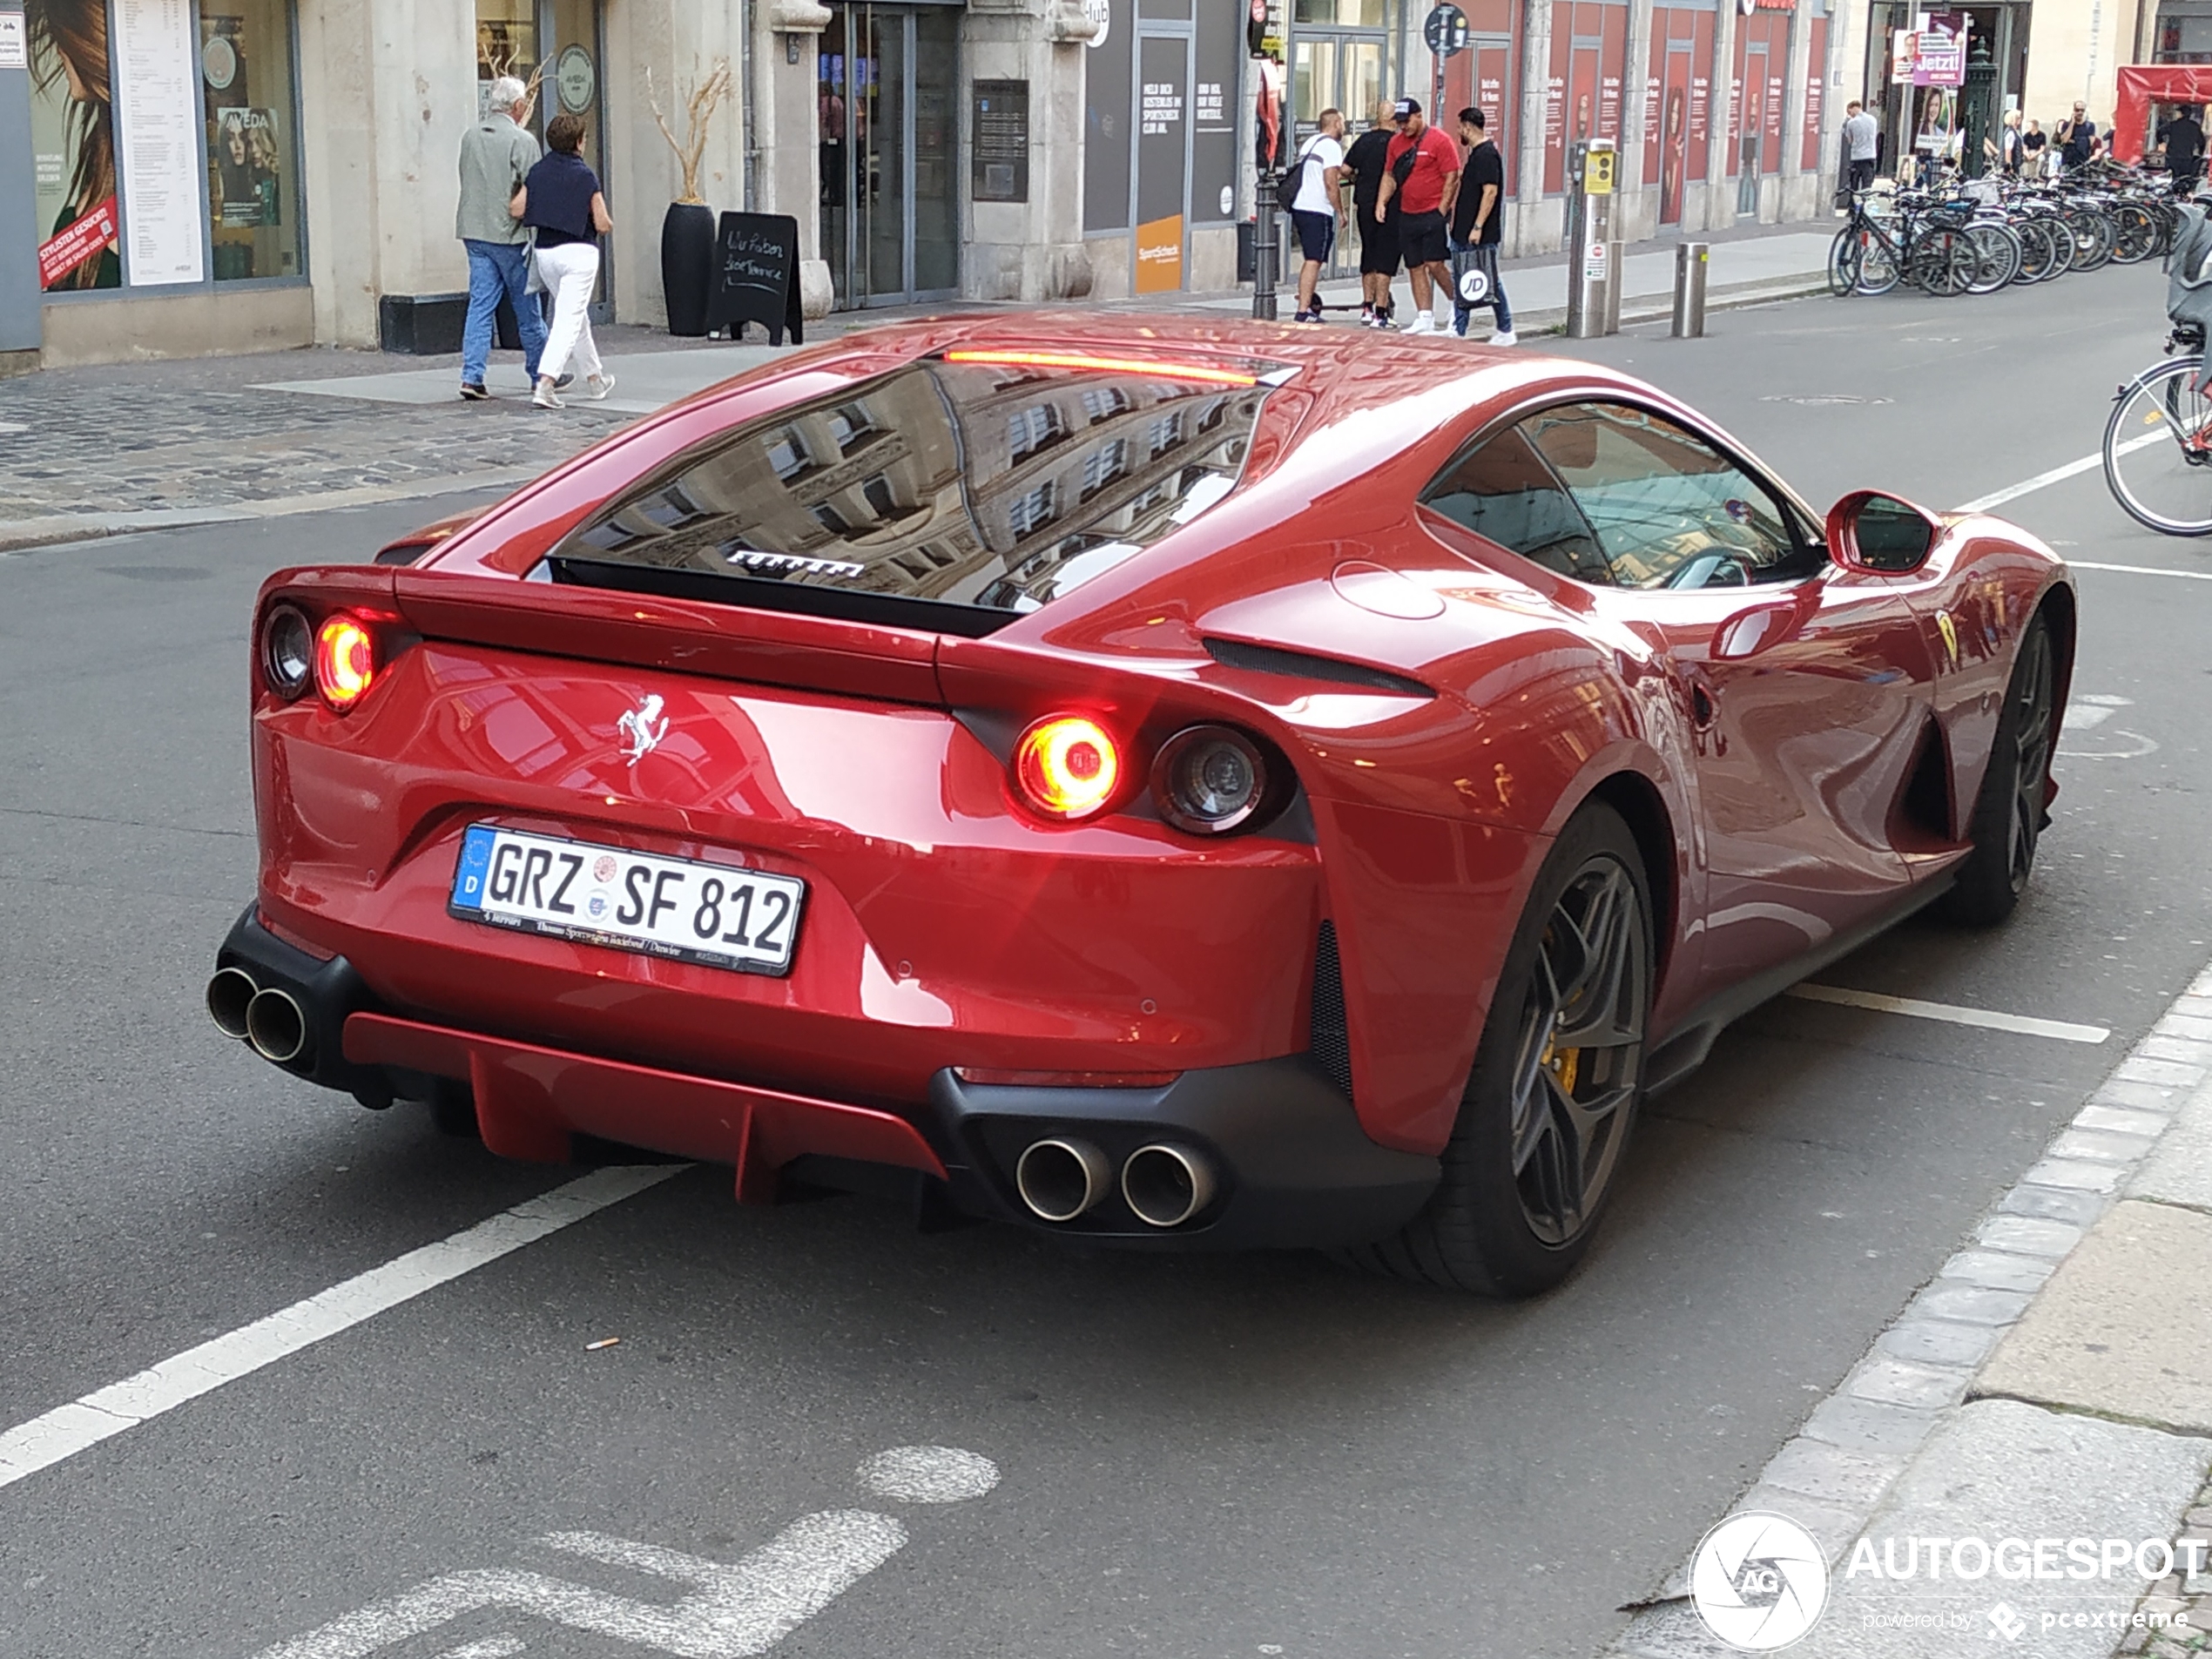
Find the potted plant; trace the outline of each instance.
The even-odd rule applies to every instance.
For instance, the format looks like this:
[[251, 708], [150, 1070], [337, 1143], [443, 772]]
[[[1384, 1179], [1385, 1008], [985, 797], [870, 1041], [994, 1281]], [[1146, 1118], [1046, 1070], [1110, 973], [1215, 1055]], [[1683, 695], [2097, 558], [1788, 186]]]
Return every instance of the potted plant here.
[[698, 184], [710, 121], [723, 98], [730, 94], [733, 84], [727, 59], [718, 59], [704, 79], [698, 82], [686, 100], [685, 136], [679, 143], [657, 100], [650, 68], [646, 76], [649, 105], [660, 130], [678, 160], [682, 174], [682, 193], [668, 208], [663, 225], [661, 259], [664, 299], [671, 335], [705, 337], [716, 233], [715, 213], [699, 195]]

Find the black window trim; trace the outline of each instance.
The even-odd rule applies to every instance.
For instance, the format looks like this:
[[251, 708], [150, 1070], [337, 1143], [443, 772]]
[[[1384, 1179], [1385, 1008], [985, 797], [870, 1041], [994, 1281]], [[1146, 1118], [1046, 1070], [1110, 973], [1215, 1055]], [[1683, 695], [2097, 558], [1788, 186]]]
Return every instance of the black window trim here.
[[[1592, 386], [1564, 392], [1551, 388], [1524, 400], [1484, 422], [1472, 435], [1457, 446], [1422, 487], [1415, 504], [1449, 519], [1427, 502], [1439, 481], [1480, 446], [1533, 415], [1572, 404], [1595, 402], [1618, 405], [1669, 421], [1705, 443], [1768, 492], [1780, 508], [1798, 553], [1804, 555], [1818, 550], [1820, 563], [1803, 576], [1752, 586], [1782, 590], [1819, 579], [1834, 567], [1824, 542], [1824, 519], [1770, 469], [1688, 412], [1611, 387]], [[1556, 482], [1602, 551], [1604, 545], [1574, 493], [1533, 442], [1529, 449]], [[1537, 563], [1551, 576], [1588, 588], [1593, 584]], [[1667, 589], [1629, 589], [1612, 583], [1612, 591], [1666, 592]], [[1516, 558], [1527, 557], [1508, 548], [1503, 550]], [[1465, 533], [1480, 536], [1460, 524]]]

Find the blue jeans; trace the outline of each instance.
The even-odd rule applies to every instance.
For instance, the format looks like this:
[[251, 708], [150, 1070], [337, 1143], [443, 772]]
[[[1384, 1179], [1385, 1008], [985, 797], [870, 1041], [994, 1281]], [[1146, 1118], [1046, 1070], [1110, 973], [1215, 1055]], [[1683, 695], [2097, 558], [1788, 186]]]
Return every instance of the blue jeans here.
[[[1490, 298], [1480, 303], [1494, 307], [1496, 333], [1512, 333], [1512, 312], [1501, 279], [1494, 284]], [[1454, 333], [1462, 338], [1467, 333], [1472, 307], [1458, 302], [1455, 293]], [[1474, 245], [1453, 237], [1449, 244], [1454, 253], [1471, 250]]]
[[502, 293], [509, 300], [517, 320], [528, 375], [534, 383], [549, 332], [536, 297], [527, 293], [529, 250], [526, 245], [494, 243], [464, 238], [469, 265], [469, 297], [463, 338], [462, 382], [482, 385], [494, 335], [496, 308]]

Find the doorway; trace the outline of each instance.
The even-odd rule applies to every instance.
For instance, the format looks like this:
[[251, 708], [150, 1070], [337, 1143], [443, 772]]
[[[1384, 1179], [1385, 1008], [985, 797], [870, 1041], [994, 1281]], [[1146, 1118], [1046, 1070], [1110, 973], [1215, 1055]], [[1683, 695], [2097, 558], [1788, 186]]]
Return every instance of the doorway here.
[[[1344, 115], [1345, 145], [1369, 129], [1375, 107], [1384, 96], [1385, 36], [1379, 30], [1372, 34], [1299, 30], [1295, 42], [1292, 85], [1293, 141], [1287, 153], [1294, 158], [1317, 131], [1319, 113], [1332, 107]], [[1358, 274], [1360, 253], [1356, 214], [1339, 234], [1324, 276], [1332, 279]]]
[[[528, 126], [543, 145], [546, 121], [564, 111], [585, 120], [584, 158], [604, 179], [608, 165], [600, 68], [604, 60], [599, 0], [475, 0], [478, 118], [486, 114], [490, 81], [502, 74], [537, 84]], [[612, 322], [611, 260], [603, 258], [590, 314], [594, 324]]]
[[823, 257], [829, 265], [840, 310], [955, 297], [959, 290], [956, 96], [960, 11], [954, 6], [846, 3], [832, 6], [832, 19], [820, 37], [818, 63], [818, 121], [820, 172], [819, 229]]

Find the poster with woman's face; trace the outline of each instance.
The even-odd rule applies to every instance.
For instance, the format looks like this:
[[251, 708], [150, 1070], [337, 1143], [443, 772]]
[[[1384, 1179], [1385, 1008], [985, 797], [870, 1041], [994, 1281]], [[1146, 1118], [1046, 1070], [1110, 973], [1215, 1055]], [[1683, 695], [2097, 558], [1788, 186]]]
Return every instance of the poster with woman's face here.
[[253, 228], [278, 223], [276, 208], [278, 186], [273, 112], [268, 110], [240, 107], [221, 111], [214, 152], [215, 193], [219, 223], [224, 229]]
[[42, 287], [50, 291], [120, 287], [119, 225], [111, 91], [106, 0], [27, 0], [25, 13], [30, 51], [35, 198], [40, 239], [38, 253]]

